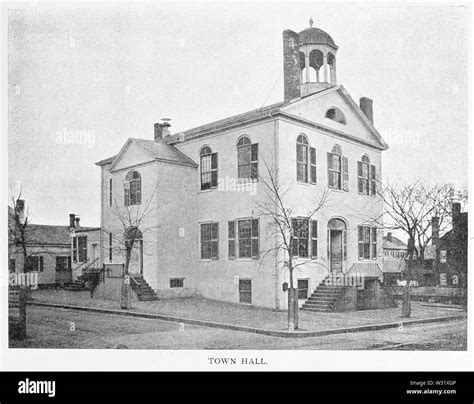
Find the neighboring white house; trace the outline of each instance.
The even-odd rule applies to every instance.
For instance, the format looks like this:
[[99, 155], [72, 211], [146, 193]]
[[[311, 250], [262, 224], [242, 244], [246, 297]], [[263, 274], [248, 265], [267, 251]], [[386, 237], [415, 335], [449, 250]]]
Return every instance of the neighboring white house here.
[[275, 248], [279, 241], [276, 235], [268, 231], [269, 219], [261, 214], [260, 206], [266, 197], [263, 180], [268, 180], [266, 165], [277, 175], [278, 182], [286, 187], [285, 202], [292, 210], [294, 220], [303, 220], [325, 189], [330, 188], [328, 203], [307, 225], [307, 230], [299, 234], [297, 262], [306, 262], [294, 271], [302, 300], [331, 272], [346, 272], [357, 262], [372, 268], [374, 263], [383, 266], [382, 231], [376, 224], [383, 212], [383, 204], [376, 192], [376, 184], [382, 170], [381, 153], [388, 147], [373, 125], [372, 100], [362, 97], [358, 105], [336, 80], [336, 54], [338, 48], [328, 34], [312, 26], [299, 33], [283, 31], [285, 101], [172, 135], [167, 122], [155, 124], [155, 140], [129, 139], [118, 154], [97, 163], [101, 168], [101, 262], [122, 263], [123, 255], [113, 254], [116, 235], [124, 232], [123, 222], [117, 217], [116, 208], [127, 205], [132, 213], [148, 212], [139, 225], [141, 236], [131, 262], [130, 272], [141, 275], [159, 295], [197, 293], [211, 299], [285, 309], [287, 297], [281, 285], [289, 279], [280, 253], [263, 253]]

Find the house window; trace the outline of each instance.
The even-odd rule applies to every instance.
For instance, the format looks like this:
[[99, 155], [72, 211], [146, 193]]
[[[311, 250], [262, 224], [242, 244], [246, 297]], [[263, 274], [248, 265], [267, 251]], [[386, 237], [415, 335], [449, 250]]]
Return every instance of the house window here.
[[87, 236], [76, 236], [74, 237], [73, 238], [73, 261], [76, 262], [83, 262], [87, 261]]
[[239, 281], [239, 301], [240, 303], [251, 304], [252, 302], [252, 291], [251, 280], [246, 279], [242, 279], [240, 280]]
[[15, 259], [10, 259], [9, 262], [9, 273], [15, 273], [16, 271], [16, 263]]
[[376, 171], [374, 165], [370, 165], [370, 161], [368, 156], [364, 155], [361, 161], [358, 162], [358, 194], [369, 195], [375, 196], [376, 192]]
[[206, 146], [201, 149], [200, 155], [201, 185], [201, 190], [205, 190], [215, 188], [217, 187], [218, 170], [217, 163], [217, 153], [213, 153], [210, 147]]
[[346, 124], [346, 120], [344, 114], [337, 108], [333, 107], [326, 111], [325, 117], [334, 121], [345, 125]]
[[298, 299], [307, 299], [308, 297], [309, 280], [307, 279], [298, 279], [297, 281], [298, 295]]
[[373, 227], [365, 226], [358, 226], [358, 254], [360, 260], [367, 260], [371, 259], [376, 260], [377, 258], [377, 228]]
[[44, 261], [43, 256], [29, 256], [27, 259], [27, 271], [30, 272], [43, 272], [44, 270]]
[[308, 183], [308, 142], [307, 138], [303, 135], [299, 135], [297, 139], [296, 147], [297, 163], [297, 181]]
[[237, 221], [238, 241], [238, 246], [239, 258], [259, 258], [259, 219], [242, 219]]
[[308, 141], [306, 137], [302, 134], [298, 136], [296, 144], [297, 176], [297, 181], [301, 182], [308, 183], [308, 177], [310, 183], [316, 183], [316, 153], [315, 148], [309, 147]]
[[211, 223], [201, 223], [201, 259], [209, 259], [218, 260], [218, 222]]
[[235, 221], [229, 221], [228, 224], [228, 258], [231, 259], [235, 259], [236, 257], [236, 253], [235, 242], [236, 244], [235, 235]]
[[303, 258], [308, 258], [309, 250], [309, 219], [305, 218], [296, 218], [291, 220], [292, 226], [293, 235], [292, 242], [292, 255], [296, 257]]
[[141, 178], [140, 174], [136, 171], [131, 171], [127, 173], [124, 184], [124, 200], [125, 206], [137, 205], [141, 204]]
[[328, 187], [334, 189], [348, 191], [348, 161], [347, 157], [342, 156], [342, 151], [339, 145], [335, 145], [330, 153], [327, 153], [328, 177]]
[[109, 236], [109, 261], [112, 262], [113, 258], [113, 235], [110, 231]]
[[62, 271], [67, 271], [71, 269], [70, 262], [70, 257], [66, 256], [57, 256], [56, 259], [56, 270], [57, 272]]
[[171, 278], [170, 281], [170, 288], [183, 288], [184, 286], [184, 278]]
[[254, 181], [258, 180], [258, 143], [252, 144], [250, 140], [247, 136], [242, 136], [238, 141], [237, 146], [238, 174], [238, 178], [240, 182]]
[[113, 181], [111, 177], [109, 180], [109, 203], [110, 207], [112, 207], [113, 201], [113, 189], [112, 187]]

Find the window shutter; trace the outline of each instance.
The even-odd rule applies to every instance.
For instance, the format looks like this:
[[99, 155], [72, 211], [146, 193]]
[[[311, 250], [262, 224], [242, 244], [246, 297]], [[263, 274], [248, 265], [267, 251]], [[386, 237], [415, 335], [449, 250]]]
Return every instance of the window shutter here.
[[218, 251], [218, 245], [219, 241], [218, 232], [219, 234], [218, 228], [218, 224], [219, 223], [215, 222], [211, 224], [211, 258], [214, 259], [218, 259], [219, 256]]
[[[125, 187], [124, 192], [124, 204], [125, 206], [129, 206], [130, 204], [130, 191], [129, 187]], [[128, 184], [130, 183], [125, 183]]]
[[251, 174], [250, 172], [252, 181], [253, 180], [257, 180], [258, 178], [258, 143], [256, 143], [251, 145]]
[[357, 162], [358, 168], [358, 193], [361, 194], [363, 193], [363, 184], [362, 171], [363, 171], [362, 164], [364, 164], [360, 161]]
[[328, 186], [332, 188], [333, 187], [334, 187], [332, 171], [333, 169], [333, 164], [332, 153], [327, 153], [327, 161], [328, 179]]
[[39, 259], [39, 271], [42, 272], [43, 272], [44, 268], [44, 261], [43, 256], [40, 256]]
[[235, 221], [229, 221], [228, 224], [228, 258], [231, 259], [235, 259], [236, 250], [235, 241]]
[[330, 234], [330, 229], [328, 229], [327, 232], [327, 258], [329, 262], [329, 267], [330, 265], [330, 258], [331, 254], [330, 239], [331, 241]]
[[372, 229], [372, 259], [375, 260], [377, 259], [377, 229], [378, 228], [374, 227]]
[[376, 169], [374, 165], [371, 165], [370, 168], [370, 192], [372, 196], [375, 196], [376, 194]]
[[362, 226], [358, 226], [358, 253], [359, 259], [363, 259], [364, 255], [363, 247], [364, 245], [364, 229]]
[[345, 230], [343, 230], [343, 261], [346, 261], [347, 259], [347, 231]]
[[254, 258], [258, 258], [259, 256], [259, 220], [257, 219], [252, 219], [251, 228], [251, 257]]
[[217, 157], [218, 156], [217, 152], [211, 154], [211, 169], [213, 170], [218, 168], [218, 164]]
[[317, 243], [318, 234], [317, 229], [317, 221], [313, 220], [311, 220], [311, 243], [312, 241], [311, 248], [311, 258], [317, 258], [318, 254]]
[[310, 182], [315, 184], [317, 182], [316, 179], [316, 152], [315, 148], [311, 147], [310, 150]]
[[346, 157], [342, 157], [342, 166], [343, 176], [342, 181], [343, 179], [342, 188], [345, 191], [349, 191], [349, 184], [348, 165], [348, 158]]
[[297, 219], [291, 219], [291, 223], [292, 229], [291, 228], [292, 235], [290, 249], [291, 247], [291, 252], [292, 256], [298, 256], [298, 243], [299, 245], [298, 235], [299, 233], [297, 229], [298, 227], [298, 223]]

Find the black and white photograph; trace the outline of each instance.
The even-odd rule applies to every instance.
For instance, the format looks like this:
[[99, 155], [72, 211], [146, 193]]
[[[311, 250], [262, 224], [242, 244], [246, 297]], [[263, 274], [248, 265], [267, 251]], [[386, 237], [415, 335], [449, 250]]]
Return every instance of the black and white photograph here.
[[[472, 336], [468, 324], [468, 302], [472, 304], [468, 259], [468, 232], [471, 101], [472, 8], [468, 3], [256, 2], [32, 2], [2, 4], [3, 127], [2, 140], [4, 213], [1, 288], [6, 323], [2, 325], [2, 369], [109, 369], [250, 370], [355, 370], [357, 366], [393, 371], [416, 365], [419, 370], [472, 370]], [[407, 355], [420, 359], [410, 364]]]

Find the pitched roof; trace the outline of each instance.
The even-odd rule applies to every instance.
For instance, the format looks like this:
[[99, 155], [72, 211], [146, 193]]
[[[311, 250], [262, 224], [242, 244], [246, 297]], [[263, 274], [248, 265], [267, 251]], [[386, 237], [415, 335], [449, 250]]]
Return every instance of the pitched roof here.
[[48, 225], [28, 224], [26, 230], [26, 240], [27, 244], [50, 245], [59, 245], [70, 246], [70, 239], [69, 226], [52, 225]]
[[[371, 144], [383, 150], [388, 149], [388, 146], [374, 126], [368, 119], [343, 86], [332, 86], [311, 94], [307, 96], [288, 101], [279, 102], [271, 105], [253, 110], [216, 121], [187, 130], [168, 137], [165, 141], [172, 144], [182, 140], [212, 133], [246, 123], [249, 123], [272, 117], [272, 115], [278, 114], [286, 117], [290, 119], [297, 119], [301, 122], [313, 123], [320, 129], [329, 131], [332, 133], [345, 137], [350, 137], [345, 133], [323, 125], [317, 122], [308, 122], [301, 118], [286, 112], [286, 110], [294, 104], [303, 102], [307, 99], [314, 97], [324, 96], [324, 93], [329, 93], [336, 91], [346, 100], [365, 126], [375, 136], [377, 144]], [[351, 138], [366, 143], [368, 143], [360, 139], [350, 136]]]
[[383, 238], [383, 248], [387, 249], [391, 249], [406, 250], [407, 248], [407, 244], [392, 235], [390, 240], [388, 240], [386, 235]]
[[161, 161], [178, 163], [186, 165], [197, 166], [197, 165], [192, 159], [172, 145], [162, 141], [158, 141], [134, 138], [129, 138], [119, 153], [106, 159], [97, 162], [96, 165], [101, 166], [109, 164], [115, 165], [119, 158], [132, 143], [144, 151], [153, 159]]
[[166, 139], [170, 142], [175, 142], [184, 136], [184, 138], [192, 137], [194, 135], [204, 132], [212, 132], [235, 125], [249, 121], [253, 121], [263, 117], [268, 117], [271, 113], [279, 111], [281, 107], [289, 104], [291, 102], [280, 102], [273, 104], [246, 112], [209, 123], [175, 134]]

